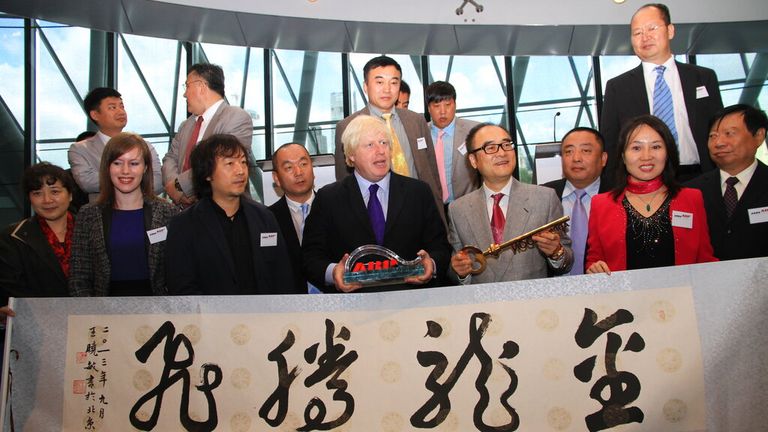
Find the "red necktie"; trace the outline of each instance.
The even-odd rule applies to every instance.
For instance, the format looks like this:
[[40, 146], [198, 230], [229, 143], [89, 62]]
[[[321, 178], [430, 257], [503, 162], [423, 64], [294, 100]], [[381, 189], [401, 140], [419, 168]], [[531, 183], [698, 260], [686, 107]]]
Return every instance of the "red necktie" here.
[[499, 204], [504, 195], [503, 193], [492, 194], [491, 196], [494, 200], [492, 217], [491, 220], [491, 227], [493, 238], [494, 243], [499, 244], [503, 243], [503, 233], [505, 225], [505, 217]]
[[191, 168], [190, 156], [197, 143], [199, 134], [203, 120], [203, 116], [198, 116], [196, 120], [195, 127], [191, 136], [187, 144], [184, 161], [181, 172], [185, 172]]

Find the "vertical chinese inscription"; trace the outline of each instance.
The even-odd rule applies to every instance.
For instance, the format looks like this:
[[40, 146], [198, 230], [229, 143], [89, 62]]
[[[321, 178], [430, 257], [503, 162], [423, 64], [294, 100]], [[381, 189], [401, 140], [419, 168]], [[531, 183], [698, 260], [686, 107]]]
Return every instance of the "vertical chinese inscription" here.
[[[622, 337], [610, 329], [634, 322], [634, 316], [626, 309], [619, 309], [613, 314], [598, 322], [596, 312], [586, 307], [584, 315], [575, 335], [575, 341], [582, 350], [591, 347], [599, 337], [606, 333], [605, 364], [606, 375], [597, 379], [590, 392], [590, 397], [603, 405], [600, 410], [587, 416], [584, 420], [589, 431], [594, 432], [633, 422], [642, 423], [645, 415], [639, 407], [626, 407], [640, 396], [641, 384], [637, 376], [627, 371], [617, 371], [616, 360], [622, 345]], [[585, 383], [592, 381], [592, 374], [595, 368], [597, 356], [593, 354], [574, 368], [574, 377]], [[646, 347], [643, 339], [638, 333], [632, 332], [623, 351], [640, 352]], [[607, 387], [607, 398], [602, 397]]]
[[109, 403], [106, 396], [106, 389], [109, 376], [109, 327], [94, 326], [87, 329], [87, 344], [84, 352], [78, 353], [77, 362], [83, 364], [84, 380], [75, 380], [72, 391], [76, 394], [82, 394], [85, 402], [85, 414], [83, 422], [83, 431], [94, 431], [99, 430], [104, 421]]
[[[491, 374], [494, 362], [481, 343], [491, 321], [490, 313], [474, 313], [470, 320], [468, 345], [455, 366], [441, 385], [438, 381], [446, 372], [449, 362], [443, 353], [436, 351], [418, 351], [417, 359], [422, 367], [434, 367], [426, 381], [425, 386], [433, 395], [410, 417], [411, 425], [420, 428], [433, 428], [441, 424], [451, 411], [450, 393], [472, 358], [476, 358], [480, 364], [480, 371], [475, 381], [475, 388], [479, 397], [474, 409], [473, 416], [474, 427], [481, 431], [496, 431], [501, 432], [518, 430], [520, 421], [516, 410], [510, 405], [509, 400], [517, 388], [518, 380], [516, 372], [510, 367], [500, 362], [499, 366], [505, 371], [509, 378], [509, 386], [499, 397], [499, 401], [510, 417], [509, 422], [503, 425], [493, 426], [484, 423], [483, 416], [489, 404], [490, 398], [486, 385]], [[519, 352], [519, 345], [511, 340], [504, 343], [499, 359], [513, 359]], [[439, 337], [442, 332], [442, 327], [434, 321], [427, 321], [428, 331], [426, 336], [434, 338]], [[436, 412], [432, 417], [428, 418], [432, 412]]]

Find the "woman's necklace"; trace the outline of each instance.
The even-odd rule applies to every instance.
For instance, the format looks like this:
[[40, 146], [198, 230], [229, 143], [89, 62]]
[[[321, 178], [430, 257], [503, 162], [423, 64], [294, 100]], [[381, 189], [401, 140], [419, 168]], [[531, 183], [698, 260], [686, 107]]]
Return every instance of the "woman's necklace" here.
[[652, 204], [654, 201], [657, 195], [661, 192], [663, 188], [660, 188], [656, 190], [656, 191], [653, 195], [649, 201], [645, 201], [640, 195], [633, 193], [631, 194], [645, 204], [646, 211], [649, 213], [651, 212]]

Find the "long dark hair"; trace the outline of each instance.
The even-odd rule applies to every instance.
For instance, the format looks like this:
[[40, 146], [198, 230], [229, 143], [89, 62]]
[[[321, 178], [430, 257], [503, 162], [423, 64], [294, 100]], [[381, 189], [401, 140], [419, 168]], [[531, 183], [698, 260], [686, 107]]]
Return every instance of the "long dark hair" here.
[[676, 196], [680, 189], [680, 185], [676, 179], [676, 171], [679, 165], [679, 152], [674, 138], [666, 124], [657, 117], [650, 115], [642, 115], [633, 119], [623, 126], [619, 136], [620, 150], [616, 153], [615, 184], [612, 194], [615, 201], [620, 196], [626, 187], [628, 174], [623, 156], [629, 143], [630, 139], [635, 131], [644, 125], [649, 127], [659, 134], [665, 147], [667, 156], [665, 166], [661, 176], [663, 184], [667, 187], [668, 194], [672, 199]]

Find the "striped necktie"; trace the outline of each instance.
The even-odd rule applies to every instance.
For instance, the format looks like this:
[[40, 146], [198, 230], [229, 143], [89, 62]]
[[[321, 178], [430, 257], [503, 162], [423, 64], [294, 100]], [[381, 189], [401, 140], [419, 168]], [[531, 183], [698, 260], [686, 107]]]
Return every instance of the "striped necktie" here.
[[662, 120], [669, 128], [676, 143], [679, 143], [678, 136], [675, 124], [673, 99], [669, 87], [664, 78], [665, 66], [658, 66], [654, 69], [657, 74], [654, 87], [653, 102], [653, 115]]

